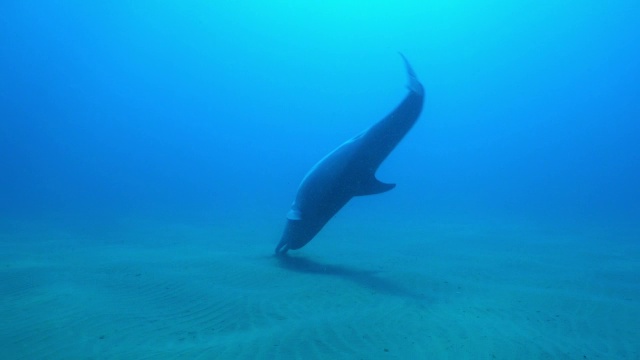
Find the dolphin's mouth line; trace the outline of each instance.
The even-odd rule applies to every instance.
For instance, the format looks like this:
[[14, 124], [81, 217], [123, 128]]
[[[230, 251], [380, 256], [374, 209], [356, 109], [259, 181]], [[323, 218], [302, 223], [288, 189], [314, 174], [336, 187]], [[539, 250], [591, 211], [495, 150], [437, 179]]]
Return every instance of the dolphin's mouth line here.
[[286, 243], [286, 239], [283, 239], [278, 245], [275, 250], [275, 254], [278, 255], [286, 255], [286, 254], [289, 249], [289, 246], [287, 241]]

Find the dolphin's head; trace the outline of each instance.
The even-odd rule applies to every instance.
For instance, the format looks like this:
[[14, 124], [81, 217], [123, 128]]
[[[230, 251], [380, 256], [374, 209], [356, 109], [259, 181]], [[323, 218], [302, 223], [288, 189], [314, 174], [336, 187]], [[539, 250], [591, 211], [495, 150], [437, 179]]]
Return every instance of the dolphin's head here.
[[317, 224], [317, 222], [301, 219], [294, 220], [289, 218], [287, 219], [287, 223], [281, 239], [275, 250], [276, 254], [283, 254], [290, 250], [295, 250], [300, 248], [307, 244], [321, 229], [324, 224]]

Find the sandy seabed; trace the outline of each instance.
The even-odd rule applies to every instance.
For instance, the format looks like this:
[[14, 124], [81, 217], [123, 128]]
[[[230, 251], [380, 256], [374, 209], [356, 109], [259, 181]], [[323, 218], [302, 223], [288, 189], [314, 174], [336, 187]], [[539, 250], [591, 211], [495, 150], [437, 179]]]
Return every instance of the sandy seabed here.
[[332, 225], [304, 249], [282, 259], [271, 255], [280, 229], [251, 227], [184, 226], [160, 224], [131, 225], [108, 231], [63, 231], [25, 225], [4, 228], [0, 234], [0, 359], [495, 359], [640, 359], [640, 244], [631, 237], [585, 231], [554, 232], [514, 226], [497, 229], [475, 225], [438, 224], [396, 227], [378, 224], [374, 232], [366, 226]]

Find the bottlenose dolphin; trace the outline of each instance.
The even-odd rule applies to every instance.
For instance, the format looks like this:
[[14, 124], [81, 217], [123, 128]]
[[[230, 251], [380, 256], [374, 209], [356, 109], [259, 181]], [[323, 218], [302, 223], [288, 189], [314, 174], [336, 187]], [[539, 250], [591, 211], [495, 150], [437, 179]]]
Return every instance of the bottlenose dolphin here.
[[404, 61], [409, 79], [407, 87], [409, 92], [401, 103], [387, 116], [372, 126], [338, 147], [315, 164], [302, 180], [291, 208], [287, 215], [287, 223], [282, 237], [275, 250], [276, 254], [283, 254], [290, 250], [300, 249], [309, 242], [338, 211], [354, 196], [379, 194], [393, 189], [396, 185], [380, 182], [374, 175], [383, 161], [409, 131], [417, 120], [422, 110], [424, 98], [424, 89], [406, 58], [401, 54]]

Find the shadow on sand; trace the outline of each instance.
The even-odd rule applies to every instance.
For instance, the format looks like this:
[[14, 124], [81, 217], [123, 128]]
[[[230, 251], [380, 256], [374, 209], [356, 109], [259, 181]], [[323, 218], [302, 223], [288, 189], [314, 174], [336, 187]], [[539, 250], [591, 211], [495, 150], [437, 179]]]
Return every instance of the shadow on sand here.
[[407, 297], [422, 301], [427, 300], [427, 297], [419, 292], [410, 290], [391, 281], [377, 276], [378, 271], [362, 270], [340, 265], [335, 265], [323, 263], [300, 256], [293, 256], [286, 254], [274, 255], [279, 265], [279, 266], [285, 269], [302, 273], [317, 275], [322, 275], [338, 277], [355, 283], [376, 293], [380, 293], [397, 296]]

